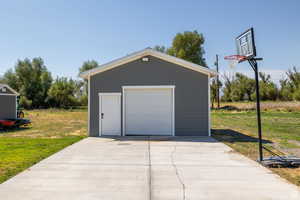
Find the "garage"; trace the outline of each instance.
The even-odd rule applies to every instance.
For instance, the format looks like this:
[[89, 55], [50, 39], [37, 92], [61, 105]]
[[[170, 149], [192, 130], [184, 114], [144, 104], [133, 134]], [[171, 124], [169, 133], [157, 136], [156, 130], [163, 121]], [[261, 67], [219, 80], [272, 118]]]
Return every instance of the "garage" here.
[[144, 135], [148, 136], [152, 135], [175, 136], [210, 136], [211, 132], [210, 125], [210, 78], [214, 77], [217, 73], [205, 66], [201, 66], [197, 64], [159, 52], [150, 48], [147, 48], [142, 50], [111, 61], [95, 68], [81, 73], [80, 76], [88, 81], [88, 128], [89, 136], [95, 137], [102, 136], [110, 137], [134, 135], [132, 136]]
[[123, 89], [123, 135], [170, 135], [168, 136], [174, 135], [174, 94], [175, 86], [126, 86]]

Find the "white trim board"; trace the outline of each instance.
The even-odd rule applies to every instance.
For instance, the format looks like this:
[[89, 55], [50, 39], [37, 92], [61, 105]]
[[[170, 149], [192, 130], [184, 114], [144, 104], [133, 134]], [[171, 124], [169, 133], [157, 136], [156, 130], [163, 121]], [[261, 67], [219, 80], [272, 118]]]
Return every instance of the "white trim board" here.
[[[214, 70], [187, 61], [182, 59], [159, 52], [150, 48], [146, 48], [146, 49], [136, 52], [121, 58], [112, 61], [90, 70], [80, 73], [80, 77], [87, 79], [89, 77], [94, 75], [114, 68], [130, 62], [135, 60], [140, 59], [146, 56], [152, 56], [178, 65], [195, 71], [204, 74], [208, 75], [211, 77], [217, 76], [215, 75], [219, 74]], [[151, 62], [151, 58], [150, 60], [147, 62]]]
[[173, 108], [172, 113], [172, 136], [175, 136], [175, 87], [176, 86], [172, 87], [172, 104]]
[[0, 93], [0, 96], [19, 96], [15, 94], [14, 94]]
[[172, 126], [171, 135], [174, 136], [175, 136], [175, 86], [173, 85], [156, 85], [152, 86], [122, 86], [122, 107], [122, 136], [124, 136], [126, 135], [125, 130], [126, 130], [125, 123], [126, 119], [125, 116], [126, 109], [125, 111], [126, 99], [125, 90], [128, 89], [171, 89], [172, 91]]
[[211, 97], [210, 92], [210, 77], [208, 77], [208, 135], [211, 136], [211, 100], [210, 95]]
[[90, 89], [91, 85], [90, 87], [91, 82], [90, 84], [91, 80], [89, 75], [88, 80], [88, 130], [89, 136], [91, 134], [90, 131], [90, 122], [91, 124], [90, 117], [91, 119], [90, 114], [90, 105], [91, 97], [90, 99], [91, 94]]
[[146, 85], [148, 86], [122, 86], [122, 88], [127, 89], [171, 89], [175, 88], [175, 85], [158, 85], [150, 86]]
[[122, 130], [121, 135], [124, 136], [125, 136], [125, 89], [126, 88], [122, 87], [122, 104], [121, 102], [122, 106]]
[[116, 96], [120, 96], [123, 94], [121, 93], [114, 93], [109, 92], [105, 93], [98, 93], [98, 96], [110, 96], [115, 95]]

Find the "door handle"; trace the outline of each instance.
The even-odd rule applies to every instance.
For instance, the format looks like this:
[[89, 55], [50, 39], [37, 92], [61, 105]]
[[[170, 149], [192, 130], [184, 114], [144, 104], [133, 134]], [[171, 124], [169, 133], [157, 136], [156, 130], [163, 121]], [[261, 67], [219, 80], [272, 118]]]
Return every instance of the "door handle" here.
[[101, 119], [104, 119], [104, 113], [101, 113]]

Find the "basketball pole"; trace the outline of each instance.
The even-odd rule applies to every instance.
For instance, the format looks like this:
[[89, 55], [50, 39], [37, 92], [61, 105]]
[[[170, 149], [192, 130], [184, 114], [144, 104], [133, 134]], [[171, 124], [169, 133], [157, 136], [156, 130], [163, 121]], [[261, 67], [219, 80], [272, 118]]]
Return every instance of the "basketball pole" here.
[[263, 160], [263, 153], [262, 138], [261, 121], [260, 103], [259, 83], [259, 79], [258, 68], [257, 62], [258, 60], [262, 60], [262, 58], [252, 58], [248, 60], [249, 63], [253, 69], [255, 73], [256, 91], [256, 103], [257, 119], [258, 129], [259, 147], [259, 161], [262, 162]]

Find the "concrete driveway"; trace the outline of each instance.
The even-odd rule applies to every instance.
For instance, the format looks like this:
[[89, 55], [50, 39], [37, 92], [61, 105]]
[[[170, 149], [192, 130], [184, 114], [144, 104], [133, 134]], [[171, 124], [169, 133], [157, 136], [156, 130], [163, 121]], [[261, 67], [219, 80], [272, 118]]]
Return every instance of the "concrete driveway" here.
[[298, 188], [282, 179], [265, 168], [233, 151], [225, 145], [207, 137], [169, 137], [125, 137], [123, 138], [87, 138], [67, 148], [44, 160], [22, 173], [0, 185], [0, 198], [7, 200], [69, 200], [148, 200], [189, 200], [193, 199], [198, 200], [278, 200], [300, 200], [300, 193]]

